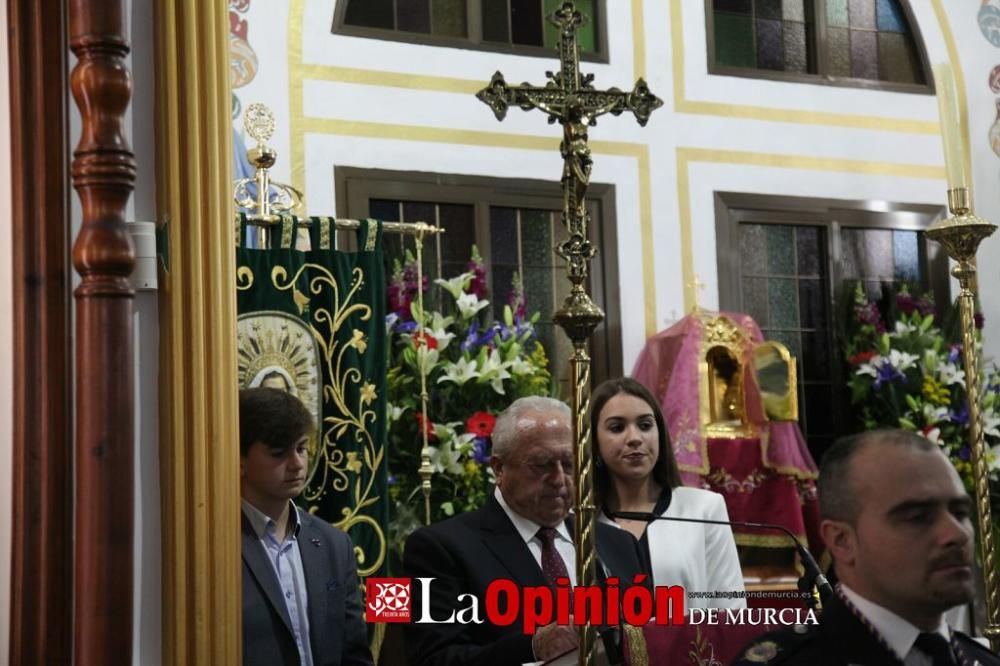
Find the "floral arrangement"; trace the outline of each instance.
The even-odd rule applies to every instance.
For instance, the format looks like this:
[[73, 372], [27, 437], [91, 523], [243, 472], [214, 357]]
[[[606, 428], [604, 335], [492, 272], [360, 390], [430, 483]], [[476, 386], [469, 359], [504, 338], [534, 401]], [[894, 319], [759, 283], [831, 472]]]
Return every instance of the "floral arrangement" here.
[[[960, 337], [946, 335], [939, 326], [933, 302], [929, 296], [915, 297], [904, 287], [894, 296], [885, 317], [875, 302], [869, 302], [859, 284], [854, 299], [852, 328], [847, 350], [852, 403], [861, 408], [859, 415], [864, 428], [899, 427], [920, 433], [940, 446], [950, 458], [970, 493], [975, 492], [969, 444], [969, 419], [966, 397], [966, 379], [962, 363]], [[1000, 371], [992, 360], [981, 364], [982, 413], [990, 480], [995, 482], [1000, 476]], [[982, 329], [982, 316], [976, 315], [976, 327]]]
[[[451, 278], [435, 280], [442, 301], [440, 310], [430, 308], [430, 295], [425, 295], [425, 310], [421, 313], [417, 298], [418, 292], [427, 292], [427, 279], [417, 283], [416, 261], [408, 252], [403, 263], [397, 261], [388, 287], [389, 311], [386, 321], [390, 359], [387, 379], [388, 401], [388, 455], [390, 494], [393, 504], [389, 538], [391, 547], [400, 553], [406, 536], [425, 521], [425, 506], [419, 473], [425, 431], [432, 467], [431, 521], [435, 521], [480, 507], [494, 487], [494, 473], [489, 464], [491, 437], [497, 414], [518, 397], [552, 394], [552, 382], [544, 349], [538, 341], [534, 326], [540, 314], [527, 315], [522, 283], [517, 275], [501, 321], [491, 319], [485, 268], [475, 246], [466, 272]], [[421, 373], [428, 396], [426, 421], [421, 406]]]

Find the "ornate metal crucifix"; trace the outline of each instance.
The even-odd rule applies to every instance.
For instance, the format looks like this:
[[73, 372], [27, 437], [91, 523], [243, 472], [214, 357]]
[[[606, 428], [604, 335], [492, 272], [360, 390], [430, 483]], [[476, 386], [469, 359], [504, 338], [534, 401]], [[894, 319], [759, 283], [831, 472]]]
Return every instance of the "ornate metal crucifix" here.
[[[569, 237], [558, 246], [558, 254], [567, 261], [568, 276], [572, 284], [570, 294], [554, 318], [573, 342], [574, 353], [572, 357], [575, 464], [575, 512], [577, 585], [589, 585], [595, 581], [594, 557], [595, 509], [592, 494], [592, 458], [590, 450], [590, 433], [586, 418], [590, 395], [590, 361], [587, 344], [594, 329], [604, 319], [604, 314], [591, 299], [586, 288], [590, 260], [597, 251], [588, 238], [589, 216], [586, 209], [585, 196], [590, 180], [592, 161], [588, 140], [588, 127], [595, 125], [598, 117], [609, 112], [615, 116], [630, 110], [643, 127], [654, 109], [662, 106], [662, 101], [651, 93], [645, 81], [640, 77], [630, 93], [614, 88], [598, 90], [592, 86], [593, 74], [580, 74], [577, 30], [588, 20], [570, 1], [565, 3], [547, 19], [560, 29], [559, 51], [561, 66], [559, 73], [545, 72], [549, 81], [542, 87], [527, 84], [510, 87], [498, 70], [487, 87], [476, 95], [493, 110], [498, 120], [503, 120], [510, 105], [526, 110], [539, 109], [548, 114], [549, 123], [559, 122], [564, 128], [560, 148], [564, 161], [562, 178], [563, 196], [563, 220]], [[581, 627], [580, 656], [588, 662], [592, 658], [593, 634]]]

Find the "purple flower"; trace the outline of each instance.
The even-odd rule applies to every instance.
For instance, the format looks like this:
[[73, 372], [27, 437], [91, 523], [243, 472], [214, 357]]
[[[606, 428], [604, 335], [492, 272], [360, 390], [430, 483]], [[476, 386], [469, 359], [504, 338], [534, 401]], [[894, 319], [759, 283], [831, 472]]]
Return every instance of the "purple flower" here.
[[949, 418], [953, 423], [964, 426], [968, 424], [968, 413], [967, 408], [964, 404], [959, 411], [949, 410]]
[[412, 334], [417, 328], [417, 322], [413, 320], [405, 321], [399, 320], [395, 327], [395, 331], [399, 333]]
[[523, 282], [519, 274], [515, 273], [512, 280], [512, 288], [508, 298], [507, 304], [511, 307], [515, 320], [519, 321], [526, 319], [526, 304], [523, 286]]
[[488, 345], [493, 346], [494, 339], [500, 330], [500, 327], [496, 325], [486, 329], [480, 334], [478, 321], [474, 319], [470, 324], [465, 338], [460, 347], [461, 351], [466, 352], [474, 352], [480, 347]]
[[917, 310], [922, 317], [926, 317], [928, 315], [936, 315], [936, 307], [934, 302], [930, 295], [925, 295], [914, 302]]
[[953, 364], [959, 361], [961, 353], [961, 345], [955, 344], [950, 346], [950, 347], [947, 359], [949, 363]]
[[475, 437], [473, 452], [473, 460], [479, 464], [484, 464], [489, 461], [490, 457], [489, 446], [490, 441], [488, 437]]
[[390, 474], [387, 478], [387, 485], [391, 486], [396, 484], [397, 480], [395, 476]]
[[908, 315], [918, 308], [915, 300], [912, 295], [905, 291], [902, 291], [896, 295], [896, 306], [899, 311]]
[[892, 382], [898, 379], [905, 382], [906, 378], [903, 372], [893, 366], [889, 360], [885, 359], [876, 367], [877, 375], [874, 384], [874, 388], [879, 389], [883, 384]]
[[969, 447], [965, 446], [959, 450], [959, 458], [964, 461], [968, 461], [970, 458], [971, 451]]
[[478, 336], [478, 328], [479, 324], [477, 320], [473, 319], [470, 323], [466, 336], [460, 347], [461, 351], [465, 352], [469, 352], [476, 343]]
[[875, 303], [864, 303], [855, 305], [855, 313], [856, 317], [860, 323], [873, 326], [878, 333], [884, 333], [886, 329], [883, 321]]
[[974, 324], [975, 328], [981, 330], [984, 326], [984, 317], [982, 313], [976, 312], [974, 315]]

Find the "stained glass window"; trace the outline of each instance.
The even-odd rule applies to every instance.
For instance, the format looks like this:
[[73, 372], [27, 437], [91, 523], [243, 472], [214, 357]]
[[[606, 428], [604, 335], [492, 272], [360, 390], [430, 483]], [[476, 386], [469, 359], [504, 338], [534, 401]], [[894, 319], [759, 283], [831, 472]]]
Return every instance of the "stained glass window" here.
[[712, 35], [714, 67], [724, 72], [728, 69], [764, 70], [817, 75], [834, 79], [858, 79], [920, 85], [927, 83], [917, 43], [901, 0], [725, 0], [712, 0]]
[[903, 212], [875, 212], [864, 209], [827, 208], [828, 203], [804, 202], [800, 214], [791, 200], [780, 206], [773, 205], [773, 198], [725, 194], [723, 200], [728, 208], [727, 221], [717, 228], [722, 257], [727, 257], [720, 265], [720, 309], [750, 314], [761, 328], [765, 338], [783, 343], [797, 360], [800, 424], [813, 454], [819, 456], [836, 437], [845, 434], [854, 420], [844, 387], [843, 320], [851, 312], [854, 290], [860, 282], [871, 301], [887, 305], [903, 285], [922, 293], [932, 289], [939, 306], [949, 298], [947, 259], [935, 244], [927, 244], [922, 231], [940, 211], [933, 207], [914, 207]]
[[[486, 266], [492, 315], [499, 320], [512, 294], [515, 273], [522, 282], [528, 313], [539, 312], [536, 330], [549, 358], [550, 368], [566, 396], [570, 391], [568, 359], [573, 351], [567, 337], [552, 319], [570, 291], [564, 262], [555, 249], [567, 236], [561, 220], [561, 199], [557, 185], [533, 186], [519, 183], [512, 189], [485, 187], [481, 181], [503, 183], [496, 179], [470, 179], [468, 186], [406, 182], [405, 175], [394, 173], [384, 181], [392, 184], [382, 189], [376, 177], [352, 179], [346, 188], [360, 192], [347, 212], [350, 217], [373, 217], [387, 221], [415, 222], [420, 220], [444, 228], [446, 232], [426, 239], [423, 246], [423, 271], [431, 285], [437, 277], [451, 278], [467, 270], [472, 245], [477, 245]], [[594, 376], [601, 379], [621, 373], [621, 349], [607, 335], [610, 324], [600, 328], [593, 338], [591, 353], [595, 360]], [[607, 263], [614, 253], [609, 249], [591, 263], [591, 292], [597, 304], [605, 311], [609, 321], [617, 321], [618, 303], [607, 298], [601, 287], [607, 277], [615, 281], [613, 264]], [[387, 233], [383, 241], [390, 270], [392, 260], [414, 252], [413, 238]], [[592, 221], [591, 232], [606, 247], [614, 242], [606, 234], [603, 221], [605, 204], [588, 198], [587, 205]], [[447, 298], [436, 285], [428, 288], [426, 308], [438, 307]], [[593, 184], [590, 189], [600, 191], [601, 184]], [[451, 175], [448, 180], [465, 178]], [[408, 190], [412, 196], [399, 196]]]
[[[514, 50], [528, 54], [551, 55], [549, 51], [530, 51], [531, 47], [556, 48], [559, 38], [558, 29], [547, 21], [547, 17], [561, 6], [563, 0], [349, 0], [340, 23], [344, 27], [367, 28], [408, 35], [412, 41], [415, 36], [426, 35], [431, 37], [458, 38], [476, 44]], [[582, 54], [599, 52], [599, 37], [602, 0], [576, 0], [575, 5], [589, 20], [577, 33]], [[481, 17], [481, 25], [469, 25], [470, 18]]]

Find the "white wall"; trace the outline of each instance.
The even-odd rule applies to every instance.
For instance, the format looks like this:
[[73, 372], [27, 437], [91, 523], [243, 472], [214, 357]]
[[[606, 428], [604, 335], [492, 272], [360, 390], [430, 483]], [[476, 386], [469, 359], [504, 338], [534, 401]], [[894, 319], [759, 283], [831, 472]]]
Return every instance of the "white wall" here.
[[[135, 502], [134, 543], [135, 551], [133, 629], [133, 663], [137, 666], [156, 666], [162, 662], [161, 594], [161, 557], [158, 426], [158, 303], [155, 289], [136, 292], [133, 321], [135, 368]], [[131, 0], [129, 4], [130, 64], [133, 80], [132, 100], [126, 119], [129, 142], [136, 156], [137, 174], [134, 193], [129, 202], [126, 220], [154, 221], [156, 213], [155, 166], [155, 129], [154, 12], [152, 0]]]
[[[1000, 119], [997, 105], [1000, 101], [1000, 96], [993, 94], [988, 83], [991, 70], [1000, 64], [1000, 50], [990, 44], [979, 29], [977, 19], [978, 5], [1000, 7], [998, 0], [988, 0], [981, 3], [948, 3], [948, 17], [957, 34], [962, 35], [956, 41], [965, 79], [968, 101], [968, 126], [974, 177], [975, 213], [996, 224], [1000, 224], [1000, 191], [1000, 157], [990, 148], [989, 137], [990, 128]], [[1000, 356], [1000, 295], [996, 288], [1000, 280], [1000, 234], [996, 234], [981, 244], [978, 259], [981, 303], [986, 320], [984, 340], [988, 352], [995, 357]]]
[[[11, 367], [13, 362], [12, 244], [11, 231], [11, 173], [12, 169], [10, 135], [8, 30], [6, 3], [0, 3], [0, 367]], [[13, 491], [12, 484], [12, 466], [13, 374], [8, 372], [0, 375], [0, 664], [8, 664], [10, 649], [10, 595]]]
[[[630, 117], [604, 117], [590, 133], [595, 161], [592, 180], [616, 185], [622, 322], [638, 322], [623, 330], [624, 366], [630, 368], [647, 335], [683, 315], [690, 305], [694, 275], [709, 286], [697, 298], [706, 307], [718, 306], [713, 192], [717, 190], [944, 205], [946, 188], [936, 104], [932, 96], [708, 75], [704, 3], [684, 0], [617, 0], [608, 3], [609, 64], [583, 64], [599, 87], [629, 87], [641, 75], [665, 102], [643, 129]], [[248, 40], [258, 57], [257, 78], [237, 92], [244, 104], [262, 100], [276, 112], [279, 127], [271, 144], [280, 152], [274, 176], [304, 187], [310, 214], [334, 213], [334, 166], [373, 167], [510, 177], [559, 179], [558, 128], [548, 125], [543, 114], [512, 109], [502, 124], [472, 95], [499, 68], [510, 82], [544, 83], [543, 71], [554, 68], [553, 60], [331, 35], [334, 6], [332, 0], [291, 0], [287, 3], [254, 3], [248, 14]], [[981, 69], [994, 51], [978, 32], [974, 3], [916, 0], [911, 3], [932, 63], [949, 60], [949, 34], [959, 45], [960, 65], [970, 67], [970, 105], [983, 114]], [[998, 166], [982, 167], [982, 121], [974, 118], [977, 195], [984, 213]], [[1000, 295], [984, 294], [991, 322], [1000, 322]], [[999, 238], [988, 241], [983, 251], [1000, 254]], [[938, 22], [948, 4], [946, 25]]]

